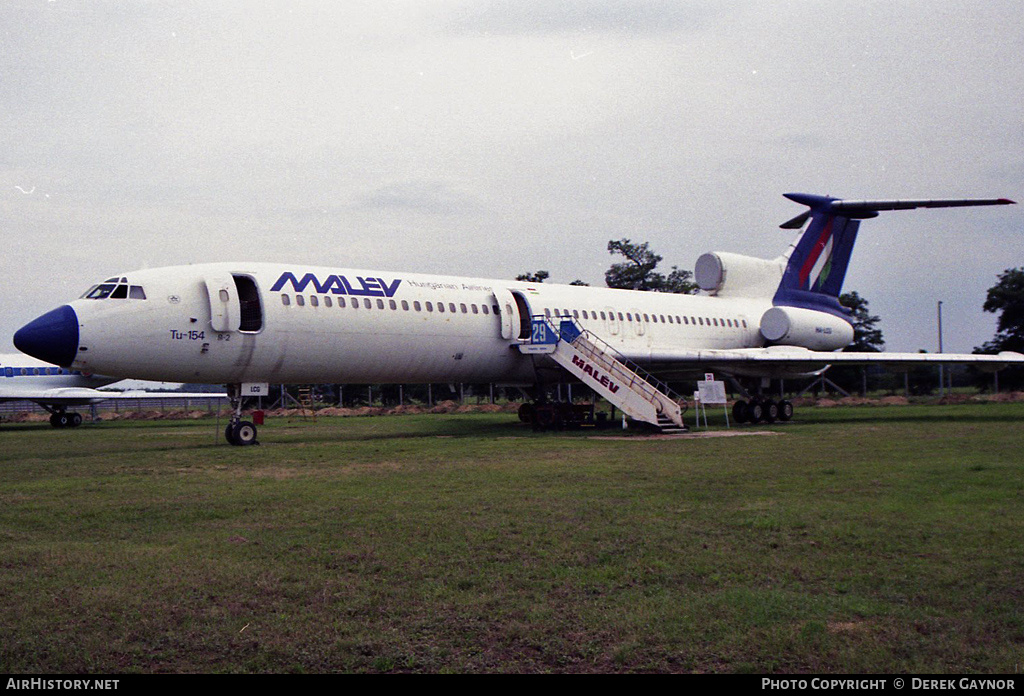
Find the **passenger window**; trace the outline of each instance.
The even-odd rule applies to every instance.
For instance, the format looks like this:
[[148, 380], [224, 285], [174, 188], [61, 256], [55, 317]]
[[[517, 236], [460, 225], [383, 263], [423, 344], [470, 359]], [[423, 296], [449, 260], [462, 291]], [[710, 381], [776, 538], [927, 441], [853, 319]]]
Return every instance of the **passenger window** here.
[[484, 315], [488, 315], [489, 313], [489, 306], [487, 305], [482, 305], [481, 308]]
[[290, 300], [290, 296], [287, 294], [282, 293], [281, 295], [281, 299], [282, 303], [284, 306], [288, 306], [291, 304]]
[[376, 302], [378, 310], [379, 309], [384, 309], [384, 303], [382, 299], [378, 299]]
[[332, 307], [332, 298], [329, 296], [325, 296], [324, 301], [325, 306], [328, 307]]
[[603, 310], [602, 312], [601, 310], [600, 315], [601, 320], [605, 320], [607, 319], [606, 314]]
[[419, 301], [414, 301], [413, 304], [414, 309], [417, 313], [421, 311], [421, 305]]
[[372, 305], [370, 300], [368, 299], [364, 299], [363, 301], [365, 309], [372, 309]]
[[296, 302], [298, 306], [304, 306], [305, 304], [305, 300], [304, 296], [300, 295], [296, 295]]
[[622, 313], [620, 312], [618, 312], [618, 317], [619, 321], [623, 321], [624, 319], [624, 317]]
[[449, 309], [451, 313], [455, 313], [456, 311], [456, 307], [454, 303], [449, 303]]
[[473, 315], [474, 314], [478, 314], [479, 312], [478, 306], [476, 304], [472, 304], [471, 307]]
[[318, 296], [314, 295], [310, 297], [310, 305], [315, 307], [319, 306], [319, 300]]
[[345, 298], [339, 296], [338, 301], [338, 307], [341, 308], [345, 308], [346, 306], [346, 302]]
[[443, 302], [438, 302], [440, 303], [437, 303], [438, 312], [440, 313], [444, 313], [445, 311], [445, 307]]
[[408, 311], [410, 307], [408, 301], [404, 300], [403, 300], [401, 304], [404, 311]]
[[462, 313], [464, 314], [468, 313], [468, 310], [466, 304], [462, 303], [460, 303], [460, 308]]
[[395, 310], [397, 309], [397, 305], [396, 301], [392, 300], [389, 300], [389, 306], [391, 310]]
[[431, 302], [427, 301], [426, 303], [425, 301], [425, 307], [427, 312], [433, 312], [433, 305]]

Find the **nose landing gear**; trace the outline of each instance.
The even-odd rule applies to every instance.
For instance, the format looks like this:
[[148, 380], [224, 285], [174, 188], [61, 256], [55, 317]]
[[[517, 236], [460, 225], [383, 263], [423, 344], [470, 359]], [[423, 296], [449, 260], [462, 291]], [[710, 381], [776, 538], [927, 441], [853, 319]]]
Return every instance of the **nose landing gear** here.
[[232, 410], [231, 418], [225, 430], [225, 438], [229, 444], [237, 446], [244, 446], [258, 444], [257, 438], [257, 427], [250, 421], [242, 420], [242, 413], [241, 384], [228, 384], [227, 388]]

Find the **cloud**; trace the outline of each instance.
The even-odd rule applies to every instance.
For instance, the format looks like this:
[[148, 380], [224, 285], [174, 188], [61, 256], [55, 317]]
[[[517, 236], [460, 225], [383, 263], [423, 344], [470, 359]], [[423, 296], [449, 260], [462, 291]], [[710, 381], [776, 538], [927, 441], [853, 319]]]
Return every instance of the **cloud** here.
[[567, 2], [558, 2], [551, 0], [489, 0], [485, 2], [468, 2], [452, 11], [452, 18], [447, 21], [449, 31], [503, 35], [544, 34], [571, 32], [583, 32], [633, 34], [656, 34], [680, 31], [696, 31], [715, 21], [725, 13], [735, 11], [737, 3], [709, 2], [680, 2], [672, 0], [574, 0]]
[[391, 183], [387, 185], [357, 196], [356, 207], [366, 209], [410, 211], [432, 215], [449, 215], [469, 212], [479, 208], [478, 202], [471, 196], [444, 182], [424, 180], [411, 180]]

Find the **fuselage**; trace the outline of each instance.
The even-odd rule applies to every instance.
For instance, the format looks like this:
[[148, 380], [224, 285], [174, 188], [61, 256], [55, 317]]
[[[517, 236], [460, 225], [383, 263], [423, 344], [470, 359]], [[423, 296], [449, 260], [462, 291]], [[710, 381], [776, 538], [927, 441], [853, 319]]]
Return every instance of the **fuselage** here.
[[271, 263], [217, 263], [135, 271], [94, 286], [82, 297], [23, 327], [15, 337], [19, 349], [72, 369], [139, 379], [188, 382], [368, 383], [485, 382], [528, 385], [535, 381], [534, 359], [513, 349], [529, 336], [531, 314], [556, 319], [567, 315], [621, 352], [638, 357], [655, 350], [752, 348], [765, 345], [757, 324], [772, 300], [684, 295], [473, 278]]

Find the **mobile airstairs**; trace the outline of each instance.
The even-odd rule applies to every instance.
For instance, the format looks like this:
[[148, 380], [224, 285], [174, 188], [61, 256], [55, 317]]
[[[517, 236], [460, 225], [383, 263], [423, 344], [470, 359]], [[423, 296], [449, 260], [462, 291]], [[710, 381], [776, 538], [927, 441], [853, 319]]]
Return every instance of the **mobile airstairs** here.
[[546, 355], [633, 420], [647, 423], [667, 433], [685, 432], [688, 428], [682, 420], [686, 405], [684, 399], [670, 390], [668, 386], [617, 353], [615, 349], [588, 330], [584, 329], [572, 318], [561, 317], [557, 326], [544, 315], [534, 315], [531, 319], [531, 339], [519, 345], [521, 353], [535, 356]]

